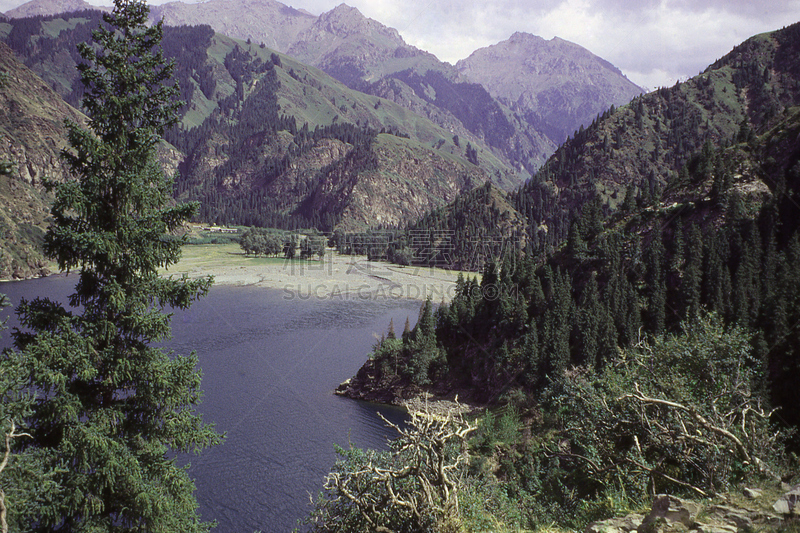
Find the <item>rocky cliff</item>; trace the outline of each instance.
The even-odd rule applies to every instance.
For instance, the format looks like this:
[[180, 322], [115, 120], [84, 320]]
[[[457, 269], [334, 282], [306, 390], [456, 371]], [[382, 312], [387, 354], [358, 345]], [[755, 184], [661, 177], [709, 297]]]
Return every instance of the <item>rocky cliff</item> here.
[[205, 2], [189, 4], [175, 1], [151, 7], [151, 16], [152, 20], [163, 20], [164, 24], [172, 26], [209, 24], [218, 32], [244, 40], [250, 40], [258, 44], [263, 43], [274, 50], [285, 51], [297, 39], [297, 35], [310, 27], [315, 22], [316, 17], [307, 12], [292, 8], [274, 0], [212, 0]]
[[83, 116], [67, 104], [46, 83], [18, 61], [7, 46], [0, 42], [0, 161], [10, 161], [11, 173], [0, 178], [0, 278], [21, 278], [46, 272], [47, 264], [40, 251], [40, 242], [47, 225], [50, 198], [44, 193], [41, 184], [43, 178], [63, 179], [64, 171], [60, 161], [60, 152], [67, 144], [64, 120], [83, 121]]
[[37, 0], [25, 3], [13, 9], [6, 12], [6, 16], [13, 19], [37, 16], [42, 16], [53, 15], [66, 12], [83, 10], [88, 9], [108, 9], [93, 5], [83, 0]]

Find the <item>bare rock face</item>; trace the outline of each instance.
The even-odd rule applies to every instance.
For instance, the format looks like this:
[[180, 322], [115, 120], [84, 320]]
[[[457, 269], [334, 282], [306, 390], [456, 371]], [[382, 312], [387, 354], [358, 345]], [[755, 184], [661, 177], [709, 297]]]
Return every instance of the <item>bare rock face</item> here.
[[44, 176], [57, 180], [63, 176], [60, 160], [60, 150], [66, 146], [66, 129], [63, 123], [65, 119], [80, 123], [84, 120], [84, 116], [63, 101], [45, 82], [17, 60], [12, 50], [5, 43], [0, 43], [0, 72], [4, 73], [0, 86], [0, 159], [11, 161], [17, 178], [31, 185], [39, 185]]
[[99, 10], [108, 10], [108, 8], [95, 6], [83, 0], [31, 0], [5, 13], [10, 18], [21, 18], [37, 16], [47, 16], [66, 12], [90, 9]]
[[321, 14], [309, 28], [298, 34], [296, 40], [287, 50], [287, 54], [305, 63], [319, 68], [351, 87], [357, 86], [364, 81], [374, 81], [399, 69], [405, 69], [415, 65], [425, 65], [421, 68], [441, 68], [441, 63], [431, 54], [407, 44], [396, 30], [364, 16], [358, 9], [341, 4], [331, 11]]
[[163, 20], [167, 26], [208, 24], [217, 32], [236, 38], [245, 40], [249, 39], [256, 43], [263, 43], [268, 47], [284, 53], [300, 32], [309, 28], [317, 18], [306, 12], [292, 8], [274, 0], [211, 0], [207, 2], [195, 3], [173, 2], [151, 7], [151, 17], [155, 20]]

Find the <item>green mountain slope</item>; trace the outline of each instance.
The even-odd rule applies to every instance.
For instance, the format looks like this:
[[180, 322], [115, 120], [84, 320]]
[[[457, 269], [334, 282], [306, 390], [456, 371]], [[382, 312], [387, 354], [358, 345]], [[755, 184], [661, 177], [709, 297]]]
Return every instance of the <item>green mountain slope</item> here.
[[[171, 133], [168, 139], [187, 155], [179, 187], [180, 194], [203, 201], [203, 216], [222, 222], [242, 222], [260, 225], [312, 225], [330, 230], [339, 225], [350, 228], [379, 224], [403, 224], [433, 208], [452, 200], [456, 194], [490, 179], [506, 187], [513, 187], [517, 174], [479, 144], [479, 139], [467, 137], [464, 142], [476, 144], [478, 166], [466, 160], [463, 146], [456, 146], [448, 131], [394, 103], [351, 90], [320, 71], [266, 49], [216, 35], [210, 38], [208, 62], [219, 56], [227, 70], [217, 75], [213, 92], [194, 91], [184, 123], [188, 131]], [[400, 181], [408, 186], [410, 193], [395, 197], [395, 188]], [[394, 196], [398, 202], [387, 203], [383, 199]], [[260, 198], [261, 206], [253, 205], [253, 197]]]
[[637, 98], [627, 105], [607, 113], [563, 144], [532, 181], [526, 184], [517, 197], [517, 208], [527, 216], [533, 230], [542, 225], [550, 227], [547, 236], [539, 231], [539, 237], [554, 245], [566, 238], [573, 210], [598, 193], [604, 202], [612, 211], [623, 201], [627, 190], [632, 186], [634, 193], [653, 194], [676, 177], [692, 156], [708, 142], [718, 145], [734, 141], [737, 135], [747, 136], [749, 131], [762, 132], [780, 119], [785, 109], [800, 103], [800, 71], [793, 66], [798, 57], [796, 25], [787, 29], [753, 37], [693, 79]]
[[[461, 127], [459, 137], [428, 119], [387, 100], [351, 90], [328, 75], [260, 45], [244, 43], [215, 33], [207, 26], [167, 28], [163, 43], [166, 55], [175, 58], [182, 99], [186, 101], [181, 128], [168, 133], [168, 140], [185, 156], [177, 189], [182, 198], [202, 200], [203, 216], [220, 222], [288, 226], [313, 224], [328, 230], [341, 223], [348, 228], [379, 224], [403, 224], [429, 210], [449, 202], [457, 194], [489, 179], [506, 189], [515, 188], [520, 176], [485, 146], [480, 138]], [[99, 21], [98, 12], [82, 12], [69, 15], [15, 20], [4, 31], [4, 38], [24, 59], [70, 102], [78, 103], [80, 96], [74, 71], [76, 43], [84, 40]], [[414, 191], [391, 205], [381, 200], [399, 179]], [[381, 132], [396, 136], [393, 144], [371, 142]], [[399, 164], [408, 161], [436, 161], [428, 166]], [[363, 157], [350, 155], [353, 151], [370, 153]], [[339, 185], [330, 188], [331, 180], [339, 180]], [[373, 170], [371, 160], [379, 162]]]

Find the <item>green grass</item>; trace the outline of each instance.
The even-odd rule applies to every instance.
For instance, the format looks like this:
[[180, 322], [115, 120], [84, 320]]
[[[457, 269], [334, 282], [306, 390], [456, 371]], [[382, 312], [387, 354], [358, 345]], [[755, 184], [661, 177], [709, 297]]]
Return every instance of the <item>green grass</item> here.
[[238, 244], [230, 243], [228, 244], [215, 244], [187, 245], [183, 247], [180, 262], [166, 270], [166, 274], [181, 274], [191, 272], [199, 269], [210, 270], [239, 266], [255, 266], [269, 264], [275, 264], [284, 260], [283, 259], [247, 257]]

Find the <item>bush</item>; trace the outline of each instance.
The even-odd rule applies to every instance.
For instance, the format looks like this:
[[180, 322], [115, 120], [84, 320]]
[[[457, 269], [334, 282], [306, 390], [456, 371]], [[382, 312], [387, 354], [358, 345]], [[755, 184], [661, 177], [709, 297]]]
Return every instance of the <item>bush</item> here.
[[752, 358], [748, 336], [739, 327], [725, 330], [719, 317], [709, 316], [684, 327], [686, 333], [657, 340], [651, 345], [645, 343], [624, 353], [620, 360], [599, 375], [580, 369], [569, 370], [549, 388], [546, 410], [554, 414], [551, 422], [561, 428], [561, 440], [552, 454], [587, 474], [578, 486], [592, 487], [597, 495], [612, 487], [630, 494], [644, 494], [644, 488], [652, 492], [684, 492], [704, 496], [723, 490], [748, 477], [775, 474], [783, 465], [783, 447], [770, 421], [765, 399], [756, 392], [763, 370], [760, 363]]

